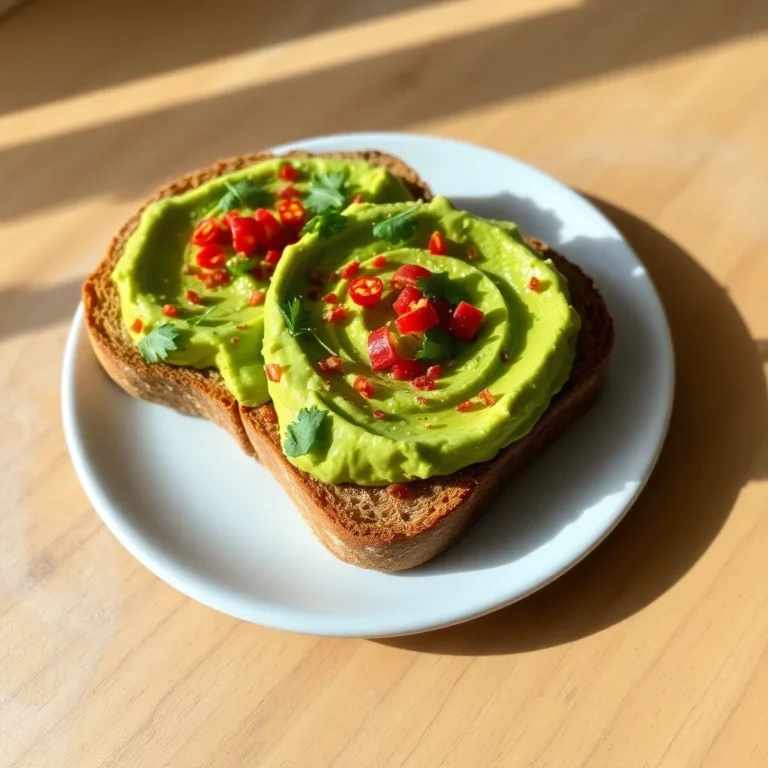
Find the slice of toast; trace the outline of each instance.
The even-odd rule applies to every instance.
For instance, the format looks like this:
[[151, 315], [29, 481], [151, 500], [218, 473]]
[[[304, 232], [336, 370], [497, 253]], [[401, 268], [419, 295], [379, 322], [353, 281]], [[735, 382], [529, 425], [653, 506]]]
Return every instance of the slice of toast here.
[[383, 571], [399, 571], [423, 564], [447, 548], [465, 532], [474, 519], [504, 487], [518, 468], [536, 454], [590, 405], [604, 381], [613, 343], [613, 323], [602, 298], [590, 279], [578, 268], [534, 238], [528, 238], [529, 244], [546, 258], [550, 258], [567, 279], [572, 303], [582, 319], [574, 366], [567, 384], [552, 400], [548, 409], [527, 435], [504, 449], [491, 461], [470, 466], [449, 476], [414, 481], [407, 484], [410, 494], [407, 499], [394, 498], [385, 487], [365, 487], [352, 484], [323, 484], [291, 465], [283, 455], [275, 411], [271, 404], [256, 408], [241, 407], [242, 422], [259, 459], [280, 482], [318, 538], [338, 558], [356, 566]]
[[[181, 194], [224, 174], [230, 173], [275, 156], [269, 152], [261, 152], [220, 161], [160, 189], [129, 219], [112, 240], [105, 256], [96, 269], [85, 281], [82, 294], [85, 322], [94, 351], [103, 368], [118, 385], [133, 397], [168, 406], [184, 413], [204, 417], [227, 429], [246, 453], [253, 456], [254, 449], [243, 426], [238, 403], [225, 387], [222, 378], [215, 369], [198, 369], [161, 363], [149, 364], [142, 358], [124, 326], [117, 288], [111, 275], [128, 239], [138, 225], [142, 213], [147, 206], [162, 198]], [[331, 158], [361, 159], [373, 164], [383, 166], [400, 178], [416, 199], [430, 200], [432, 196], [428, 186], [413, 169], [398, 158], [382, 152], [372, 150], [356, 152], [338, 152], [317, 154], [301, 151], [288, 152], [283, 157], [304, 158], [313, 156]]]

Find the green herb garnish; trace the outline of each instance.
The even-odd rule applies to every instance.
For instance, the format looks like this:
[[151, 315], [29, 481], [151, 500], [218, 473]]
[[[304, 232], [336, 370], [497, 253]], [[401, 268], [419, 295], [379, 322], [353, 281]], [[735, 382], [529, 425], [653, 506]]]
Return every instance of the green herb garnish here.
[[236, 258], [230, 259], [225, 263], [226, 270], [234, 277], [241, 277], [250, 273], [256, 265], [256, 260], [249, 258]]
[[289, 331], [294, 338], [304, 335], [310, 336], [332, 356], [338, 355], [335, 351], [328, 347], [306, 323], [306, 316], [299, 296], [285, 302], [278, 307], [281, 315], [284, 320]]
[[243, 180], [233, 185], [225, 178], [224, 183], [228, 191], [224, 195], [220, 200], [217, 207], [225, 213], [239, 207], [245, 207], [256, 208], [267, 203], [270, 199], [270, 195], [261, 185], [254, 181]]
[[336, 172], [324, 174], [314, 175], [310, 181], [308, 193], [303, 202], [305, 207], [317, 214], [336, 209], [337, 210], [345, 206], [346, 200], [344, 188], [346, 180], [345, 173]]
[[176, 340], [179, 333], [177, 328], [168, 322], [157, 326], [143, 338], [138, 342], [138, 349], [145, 361], [149, 363], [156, 363], [167, 358], [169, 352], [177, 349]]
[[217, 308], [216, 304], [210, 306], [204, 311], [200, 314], [193, 317], [187, 320], [187, 324], [195, 326], [208, 319]]
[[304, 227], [302, 233], [316, 233], [323, 238], [328, 238], [344, 229], [347, 224], [347, 220], [345, 216], [335, 211], [327, 211], [317, 215], [310, 219]]
[[299, 412], [295, 421], [286, 428], [284, 447], [284, 454], [289, 457], [297, 457], [307, 454], [319, 439], [319, 434], [328, 412], [313, 406], [309, 408], [302, 408]]
[[407, 241], [415, 232], [417, 227], [417, 223], [415, 215], [420, 206], [416, 205], [390, 217], [373, 225], [372, 231], [375, 238], [381, 238], [393, 243]]
[[454, 305], [459, 304], [465, 298], [465, 294], [446, 272], [438, 272], [428, 276], [417, 279], [416, 287], [424, 293], [428, 298], [438, 300], [444, 300]]
[[441, 327], [434, 327], [429, 329], [425, 332], [421, 349], [416, 355], [417, 359], [433, 362], [442, 360], [453, 356], [457, 350], [457, 342], [455, 337]]

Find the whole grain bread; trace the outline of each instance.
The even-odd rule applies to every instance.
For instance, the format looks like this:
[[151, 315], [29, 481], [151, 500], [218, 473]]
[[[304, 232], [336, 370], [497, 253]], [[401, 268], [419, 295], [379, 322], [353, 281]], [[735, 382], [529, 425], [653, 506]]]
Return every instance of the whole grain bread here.
[[[320, 541], [341, 560], [360, 567], [392, 572], [417, 566], [435, 557], [459, 538], [523, 463], [527, 462], [586, 409], [602, 387], [613, 343], [613, 325], [606, 306], [591, 280], [581, 270], [534, 238], [527, 238], [530, 245], [552, 261], [568, 280], [572, 303], [582, 319], [573, 371], [564, 388], [557, 394], [531, 432], [503, 450], [493, 460], [468, 467], [452, 475], [407, 483], [408, 498], [392, 497], [387, 488], [321, 483], [292, 466], [283, 455], [275, 411], [271, 404], [255, 408], [238, 406], [215, 370], [200, 370], [162, 364], [148, 365], [139, 354], [123, 326], [118, 295], [110, 275], [138, 221], [142, 209], [126, 223], [113, 240], [105, 258], [83, 286], [86, 325], [96, 355], [111, 378], [132, 396], [169, 406], [182, 412], [205, 417], [229, 430], [244, 450], [265, 465], [282, 485]], [[272, 156], [268, 152], [225, 160], [162, 189], [146, 204], [160, 198], [181, 193], [215, 177]], [[411, 168], [392, 156], [377, 152], [324, 154], [334, 157], [357, 157], [386, 166], [401, 178], [417, 198], [431, 199], [430, 189]], [[292, 156], [310, 156], [302, 152]]]

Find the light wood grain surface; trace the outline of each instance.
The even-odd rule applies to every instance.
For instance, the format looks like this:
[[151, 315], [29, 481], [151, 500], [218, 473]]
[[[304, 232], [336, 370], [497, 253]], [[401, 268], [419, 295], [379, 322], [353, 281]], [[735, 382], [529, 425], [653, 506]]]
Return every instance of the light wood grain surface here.
[[[0, 765], [38, 766], [295, 766], [303, 768], [535, 766], [606, 768], [766, 768], [768, 761], [768, 433], [768, 6], [765, 0], [630, 1], [614, 0], [426, 0], [297, 2], [32, 0], [0, 21], [0, 635]], [[63, 442], [59, 406], [61, 350], [82, 282], [113, 232], [153, 187], [216, 158], [310, 135], [358, 129], [401, 129], [463, 138], [522, 157], [591, 196], [625, 233], [653, 275], [666, 305], [676, 345], [679, 385], [669, 439], [652, 480], [625, 522], [592, 556], [558, 582], [518, 605], [451, 630], [383, 642], [293, 636], [228, 619], [180, 595], [136, 563], [108, 534], [78, 484]]]

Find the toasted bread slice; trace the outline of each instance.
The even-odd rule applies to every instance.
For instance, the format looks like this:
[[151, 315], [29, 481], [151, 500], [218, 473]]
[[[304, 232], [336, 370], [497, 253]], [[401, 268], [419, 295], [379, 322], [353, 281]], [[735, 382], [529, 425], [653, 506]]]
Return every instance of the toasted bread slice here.
[[[160, 189], [131, 217], [112, 240], [107, 253], [96, 269], [85, 281], [82, 293], [86, 326], [95, 354], [110, 377], [129, 394], [137, 398], [168, 406], [184, 413], [204, 417], [227, 429], [247, 454], [254, 456], [254, 449], [243, 426], [238, 403], [225, 387], [222, 378], [215, 369], [198, 369], [160, 363], [149, 364], [142, 358], [124, 326], [118, 292], [111, 275], [128, 239], [138, 225], [143, 210], [158, 199], [180, 194], [220, 176], [275, 156], [268, 151], [220, 161], [205, 169], [200, 170]], [[325, 153], [313, 156], [332, 158], [361, 159], [373, 164], [385, 166], [389, 171], [400, 178], [416, 199], [430, 200], [432, 195], [428, 186], [415, 171], [398, 158], [388, 154], [372, 151]], [[312, 152], [292, 151], [283, 156], [296, 158], [313, 157]]]
[[613, 343], [613, 324], [602, 298], [590, 279], [578, 268], [537, 240], [528, 237], [529, 244], [546, 258], [551, 259], [568, 280], [572, 303], [582, 319], [574, 366], [567, 384], [553, 399], [548, 409], [529, 433], [503, 450], [491, 461], [470, 466], [449, 476], [408, 482], [409, 497], [401, 500], [392, 496], [386, 487], [365, 487], [352, 484], [323, 484], [291, 465], [283, 455], [275, 411], [271, 404], [256, 408], [241, 408], [242, 422], [259, 459], [281, 483], [321, 542], [341, 560], [360, 567], [384, 571], [398, 571], [418, 566], [433, 558], [459, 538], [482, 509], [499, 493], [515, 471], [538, 452], [589, 406], [604, 381]]

